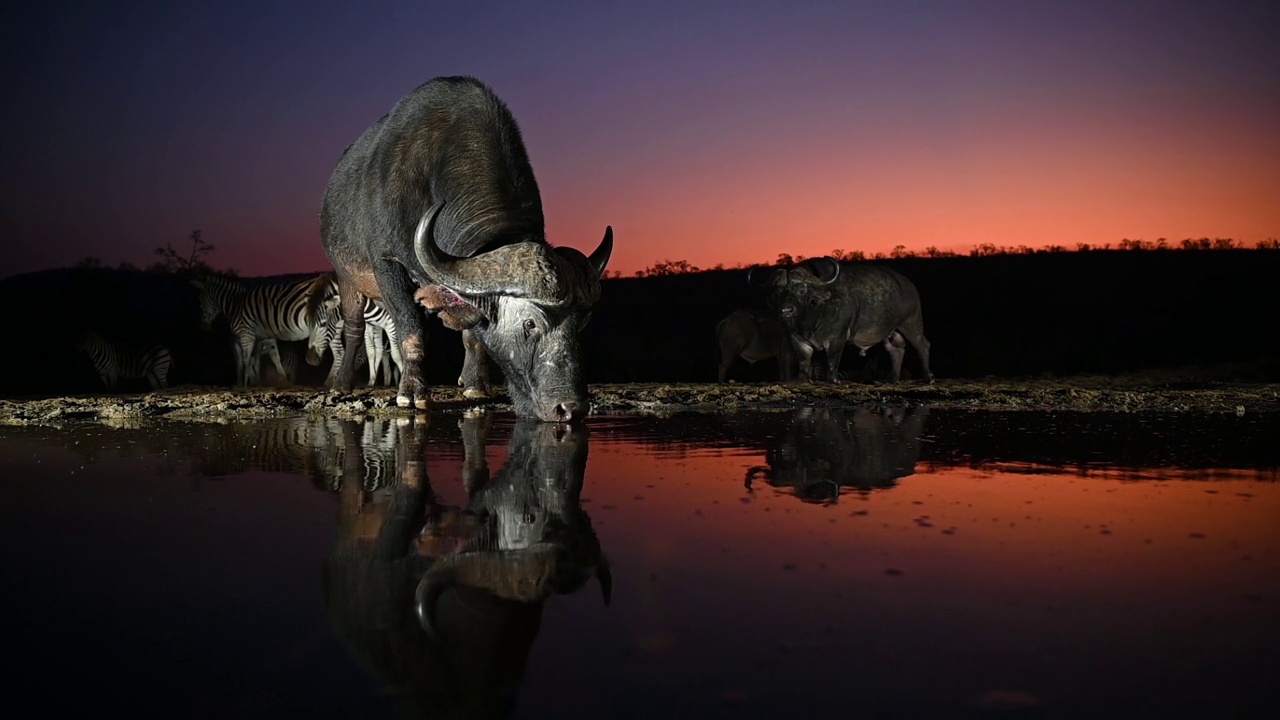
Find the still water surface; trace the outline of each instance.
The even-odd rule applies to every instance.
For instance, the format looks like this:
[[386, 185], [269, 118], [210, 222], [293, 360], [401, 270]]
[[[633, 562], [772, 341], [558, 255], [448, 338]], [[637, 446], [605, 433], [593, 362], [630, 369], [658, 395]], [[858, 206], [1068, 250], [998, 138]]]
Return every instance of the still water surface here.
[[1203, 716], [1269, 717], [1280, 705], [1274, 673], [1280, 668], [1280, 419], [961, 412], [892, 408], [810, 408], [792, 412], [658, 418], [596, 417], [574, 431], [493, 414], [359, 422], [298, 418], [249, 423], [70, 424], [62, 428], [0, 428], [6, 676], [5, 715], [32, 717], [113, 710], [168, 717], [466, 717], [570, 718], [1157, 716], [1180, 710]]

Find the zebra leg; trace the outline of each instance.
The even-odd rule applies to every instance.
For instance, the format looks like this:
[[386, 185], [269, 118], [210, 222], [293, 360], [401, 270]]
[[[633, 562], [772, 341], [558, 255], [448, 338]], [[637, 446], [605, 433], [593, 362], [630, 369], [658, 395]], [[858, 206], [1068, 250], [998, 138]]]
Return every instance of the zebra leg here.
[[268, 355], [272, 361], [274, 366], [280, 377], [284, 378], [287, 384], [292, 384], [293, 380], [286, 371], [283, 366], [278, 349], [278, 342], [273, 340], [267, 349]]
[[277, 341], [272, 338], [258, 338], [255, 342], [251, 362], [255, 372], [261, 377], [262, 365], [263, 360], [268, 357], [272, 351], [277, 349]]
[[326, 387], [331, 388], [336, 387], [337, 377], [344, 361], [345, 353], [343, 333], [336, 333], [330, 338], [328, 347], [333, 359], [329, 371], [324, 382]]
[[379, 327], [375, 331], [375, 357], [382, 384], [391, 385], [393, 381], [390, 358], [390, 354], [387, 350], [386, 343], [387, 334], [383, 328]]
[[364, 347], [367, 359], [368, 375], [367, 387], [372, 387], [376, 385], [379, 368], [378, 357], [381, 353], [381, 329], [374, 325], [366, 323], [364, 330]]
[[459, 385], [464, 387], [463, 395], [467, 398], [475, 399], [488, 397], [490, 389], [485, 347], [470, 329], [462, 330], [462, 339], [465, 353], [462, 373], [459, 378]]
[[390, 353], [391, 359], [394, 365], [394, 375], [388, 374], [391, 379], [390, 384], [398, 383], [403, 373], [403, 359], [401, 352], [397, 334], [393, 326], [384, 329], [387, 333], [390, 349]]
[[383, 384], [391, 384], [397, 381], [392, 368], [392, 355], [388, 349], [387, 331], [382, 331], [378, 333], [378, 368], [380, 373], [383, 374]]
[[237, 349], [239, 362], [242, 369], [241, 387], [259, 384], [258, 359], [254, 354], [257, 339], [251, 334], [242, 334], [237, 337]]
[[247, 368], [243, 358], [242, 358], [238, 339], [233, 339], [233, 351], [236, 367], [236, 376], [235, 385], [240, 386], [246, 385], [246, 378]]
[[152, 367], [151, 372], [153, 379], [153, 389], [158, 389], [168, 387], [168, 378], [172, 363], [172, 355], [167, 348], [161, 346]]

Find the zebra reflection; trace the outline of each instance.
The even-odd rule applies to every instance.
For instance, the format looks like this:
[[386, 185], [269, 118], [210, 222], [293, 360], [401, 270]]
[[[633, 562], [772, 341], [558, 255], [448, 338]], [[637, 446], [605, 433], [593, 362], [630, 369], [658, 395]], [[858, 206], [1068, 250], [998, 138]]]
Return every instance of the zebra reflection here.
[[343, 479], [339, 491], [338, 538], [323, 567], [324, 606], [335, 631], [359, 660], [379, 675], [415, 715], [425, 717], [502, 717], [512, 715], [530, 651], [539, 631], [545, 602], [553, 595], [578, 592], [596, 575], [606, 604], [612, 591], [608, 566], [580, 498], [587, 456], [588, 430], [521, 420], [513, 428], [506, 465], [491, 477], [484, 452], [489, 428], [488, 415], [463, 417], [460, 424], [464, 447], [463, 480], [469, 498], [465, 507], [444, 505], [434, 493], [423, 462], [427, 416], [397, 419], [394, 432], [396, 482], [382, 492], [370, 492], [360, 428], [351, 422], [344, 427]]
[[920, 439], [928, 412], [927, 408], [881, 407], [859, 407], [850, 411], [839, 409], [806, 407], [796, 411], [782, 440], [766, 451], [767, 466], [754, 467], [747, 471], [745, 485], [749, 492], [758, 478], [777, 488], [789, 488], [802, 502], [832, 504], [838, 501], [842, 488], [852, 488], [860, 492], [893, 487], [900, 478], [913, 474], [920, 448]]

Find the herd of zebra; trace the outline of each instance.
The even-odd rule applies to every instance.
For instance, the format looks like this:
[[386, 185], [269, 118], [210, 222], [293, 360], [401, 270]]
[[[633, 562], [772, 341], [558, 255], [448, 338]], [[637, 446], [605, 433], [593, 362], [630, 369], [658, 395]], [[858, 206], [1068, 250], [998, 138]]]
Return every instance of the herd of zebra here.
[[[318, 367], [328, 351], [334, 357], [325, 384], [331, 386], [345, 351], [336, 277], [328, 272], [251, 285], [227, 276], [209, 275], [190, 281], [199, 291], [200, 323], [205, 332], [211, 330], [219, 316], [227, 319], [236, 367], [236, 385], [261, 385], [263, 367], [268, 361], [279, 375], [291, 384], [300, 374], [296, 355], [280, 354], [278, 342], [307, 341], [306, 363]], [[170, 349], [161, 343], [137, 344], [110, 341], [91, 329], [82, 336], [77, 348], [88, 356], [107, 390], [116, 392], [122, 380], [144, 380], [153, 390], [168, 387], [173, 359]], [[403, 367], [395, 326], [387, 309], [378, 301], [366, 298], [364, 339], [369, 385], [397, 383]]]

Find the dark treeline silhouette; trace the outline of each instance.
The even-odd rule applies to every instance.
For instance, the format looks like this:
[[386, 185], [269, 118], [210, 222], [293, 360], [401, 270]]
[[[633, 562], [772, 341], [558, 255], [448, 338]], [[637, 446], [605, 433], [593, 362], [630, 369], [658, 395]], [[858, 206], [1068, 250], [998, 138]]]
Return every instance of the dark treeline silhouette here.
[[[827, 254], [841, 261], [878, 261], [909, 258], [976, 257], [1003, 255], [1053, 254], [1066, 252], [1123, 251], [1169, 251], [1173, 250], [1196, 251], [1219, 250], [1280, 250], [1280, 238], [1268, 238], [1250, 246], [1233, 238], [1203, 238], [1186, 238], [1174, 243], [1165, 238], [1149, 241], [1141, 239], [1122, 239], [1114, 246], [1110, 243], [1101, 244], [1077, 243], [1072, 247], [1060, 245], [1050, 245], [1034, 248], [1027, 245], [1008, 246], [985, 243], [975, 245], [967, 253], [930, 246], [917, 250], [909, 250], [905, 245], [898, 245], [887, 253], [880, 252], [868, 254], [862, 251], [848, 251], [837, 248]], [[665, 259], [633, 273], [631, 277], [650, 277], [711, 271], [748, 269], [751, 265], [740, 263], [727, 266], [723, 263], [707, 268], [700, 268], [684, 260]], [[801, 262], [811, 256], [779, 253], [773, 264], [786, 265]], [[625, 277], [619, 271], [606, 272], [606, 276], [612, 278]]]
[[[1199, 249], [1195, 250], [1015, 253], [941, 257], [902, 257], [876, 261], [910, 277], [920, 291], [926, 332], [932, 344], [931, 367], [939, 379], [1138, 371], [1199, 365], [1250, 364], [1262, 374], [1245, 379], [1277, 379], [1280, 339], [1255, 319], [1277, 317], [1275, 278], [1280, 277], [1280, 252], [1252, 249]], [[207, 332], [200, 329], [197, 293], [186, 272], [149, 272], [98, 267], [79, 267], [14, 275], [0, 281], [0, 308], [13, 344], [0, 358], [0, 395], [101, 392], [101, 383], [88, 358], [75, 350], [77, 335], [92, 328], [114, 341], [163, 342], [173, 353], [171, 384], [230, 385], [235, 378], [231, 345], [224, 324]], [[746, 282], [745, 268], [607, 279], [582, 340], [588, 382], [715, 382], [718, 362], [716, 324], [736, 309], [760, 309], [761, 295]], [[454, 385], [464, 358], [459, 333], [447, 329], [433, 316], [428, 319], [429, 340], [423, 372], [429, 385]], [[841, 367], [853, 381], [878, 377], [888, 356], [881, 348], [862, 356], [846, 351]], [[776, 380], [776, 364], [738, 362], [729, 375], [742, 381]], [[304, 372], [301, 384], [320, 384], [327, 365]], [[908, 352], [903, 378], [919, 377], [918, 360]], [[276, 278], [244, 278], [246, 284], [263, 281]], [[494, 381], [504, 381], [493, 367]]]

